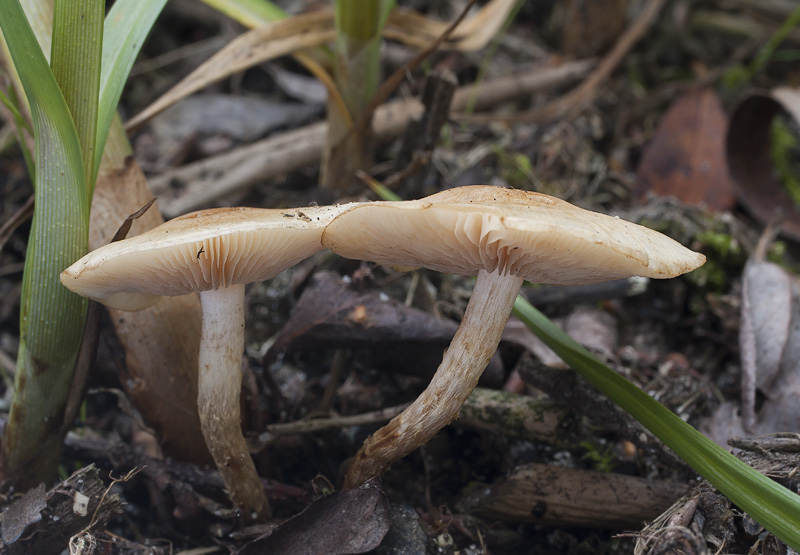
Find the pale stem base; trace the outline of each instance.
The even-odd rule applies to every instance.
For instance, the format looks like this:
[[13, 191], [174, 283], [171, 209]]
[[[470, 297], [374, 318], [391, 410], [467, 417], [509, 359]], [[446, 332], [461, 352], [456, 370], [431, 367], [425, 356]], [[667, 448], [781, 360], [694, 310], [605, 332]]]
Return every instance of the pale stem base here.
[[202, 330], [199, 355], [198, 406], [202, 433], [232, 501], [246, 520], [264, 520], [270, 516], [270, 511], [264, 490], [241, 430], [240, 397], [242, 379], [241, 368], [244, 345], [244, 285], [235, 285], [225, 288], [201, 292]]
[[405, 456], [434, 437], [441, 429], [457, 417], [461, 407], [476, 386], [498, 345], [523, 279], [513, 276], [480, 271], [473, 292], [460, 326], [444, 355], [443, 360], [425, 391], [404, 411], [366, 440], [356, 455], [346, 475], [344, 487], [350, 489], [358, 486], [368, 479], [381, 474], [395, 461]]

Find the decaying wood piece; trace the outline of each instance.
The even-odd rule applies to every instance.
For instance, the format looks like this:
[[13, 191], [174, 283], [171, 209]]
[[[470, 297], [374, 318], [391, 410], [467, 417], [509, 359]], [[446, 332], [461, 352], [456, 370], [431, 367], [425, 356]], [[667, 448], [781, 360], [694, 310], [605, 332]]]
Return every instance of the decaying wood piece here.
[[[44, 495], [43, 486], [40, 493], [35, 489], [16, 503], [29, 505], [15, 509], [13, 504], [2, 516], [2, 526], [5, 545], [0, 549], [0, 553], [9, 555], [48, 554], [61, 553], [66, 551], [72, 537], [81, 536], [74, 541], [91, 543], [94, 533], [102, 529], [110, 519], [122, 513], [122, 502], [116, 494], [107, 493], [107, 485], [100, 479], [98, 469], [92, 465], [78, 471]], [[37, 504], [35, 510], [29, 510], [31, 502]], [[8, 526], [16, 530], [7, 533]], [[11, 519], [22, 519], [11, 524]], [[39, 498], [33, 499], [33, 494]]]
[[579, 422], [568, 408], [542, 396], [538, 398], [501, 391], [476, 387], [461, 408], [458, 420], [453, 423], [457, 426], [487, 431], [494, 434], [523, 439], [555, 446], [567, 446], [574, 440], [573, 446], [577, 444]]
[[678, 498], [686, 492], [687, 486], [681, 483], [649, 480], [633, 476], [537, 464], [530, 464], [518, 468], [507, 478], [489, 487], [478, 487], [474, 489], [474, 496], [463, 501], [463, 509], [480, 516], [518, 522], [530, 522], [550, 525], [598, 528], [640, 528], [644, 521], [655, 518]]

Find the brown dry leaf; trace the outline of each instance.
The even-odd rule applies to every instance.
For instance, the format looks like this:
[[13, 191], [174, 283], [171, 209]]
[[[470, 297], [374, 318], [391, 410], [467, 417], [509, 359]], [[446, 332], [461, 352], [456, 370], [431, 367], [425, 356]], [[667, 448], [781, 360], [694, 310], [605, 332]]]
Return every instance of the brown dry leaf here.
[[[614, 358], [614, 352], [618, 345], [616, 323], [613, 317], [607, 312], [587, 306], [578, 306], [562, 321], [557, 321], [567, 334], [583, 346], [609, 360]], [[565, 363], [519, 320], [512, 316], [509, 320], [503, 333], [502, 340], [513, 343], [522, 347], [534, 354], [542, 363], [552, 368], [566, 368]]]
[[[325, 10], [300, 15], [252, 29], [239, 36], [126, 124], [126, 129], [130, 131], [180, 100], [219, 80], [266, 61], [303, 50], [333, 42], [336, 36], [333, 11]], [[499, 31], [509, 14], [516, 0], [492, 0], [474, 16], [459, 25], [442, 47], [466, 51], [481, 49]], [[449, 23], [432, 21], [417, 13], [394, 10], [390, 16], [383, 33], [385, 37], [420, 47], [427, 47], [447, 29]]]
[[237, 555], [253, 555], [267, 553], [279, 555], [302, 555], [309, 554], [328, 555], [362, 553], [372, 550], [380, 544], [390, 527], [389, 512], [389, 501], [384, 493], [370, 481], [358, 489], [342, 491], [317, 499], [299, 514], [283, 523], [267, 536], [256, 539], [237, 551]]
[[[271, 364], [282, 350], [311, 349], [349, 347], [356, 349], [355, 356], [365, 365], [383, 368], [387, 371], [430, 376], [441, 361], [443, 351], [451, 341], [458, 326], [455, 322], [435, 316], [374, 293], [360, 294], [349, 289], [346, 284], [333, 273], [321, 272], [314, 276], [298, 301], [289, 320], [277, 337], [264, 359], [265, 366]], [[485, 373], [489, 380], [501, 373], [503, 365], [496, 354]]]
[[623, 31], [628, 10], [628, 0], [567, 0], [565, 9], [561, 40], [561, 52], [566, 58], [595, 56], [603, 53]]
[[[463, 51], [472, 51], [482, 49], [497, 34], [506, 20], [517, 0], [492, 0], [479, 10], [477, 14], [463, 21], [450, 35], [441, 48]], [[385, 38], [398, 41], [423, 49], [441, 36], [450, 23], [432, 20], [414, 11], [395, 9], [390, 14], [383, 32]]]
[[735, 203], [732, 183], [729, 176], [725, 156], [725, 137], [727, 129], [727, 119], [718, 97], [710, 86], [688, 90], [674, 103], [660, 122], [655, 136], [645, 151], [637, 172], [636, 193], [640, 197], [650, 192], [660, 196], [672, 196], [687, 204], [704, 204], [712, 210], [723, 211], [731, 209]]
[[770, 152], [771, 145], [770, 132], [774, 117], [783, 111], [800, 126], [800, 89], [781, 87], [769, 91], [754, 93], [742, 100], [731, 115], [726, 141], [727, 161], [737, 197], [742, 206], [758, 220], [765, 224], [771, 220], [777, 211], [782, 211], [786, 217], [780, 232], [796, 240], [800, 239], [800, 206], [794, 203], [788, 192], [777, 176]]
[[[201, 315], [199, 300], [195, 294], [176, 297], [164, 297], [155, 305], [139, 312], [130, 312], [108, 309], [112, 324], [125, 352], [125, 375], [120, 376], [120, 382], [147, 424], [155, 429], [165, 453], [198, 463], [211, 461], [200, 428], [197, 412], [197, 371]], [[97, 182], [92, 208], [89, 243], [90, 251], [108, 243], [126, 217], [143, 206], [152, 196], [142, 171], [133, 159], [129, 158], [125, 166], [116, 170], [102, 170]], [[164, 222], [158, 210], [150, 209], [132, 224], [131, 235], [137, 235]]]
[[266, 61], [307, 48], [322, 45], [335, 40], [333, 11], [326, 10], [304, 14], [253, 29], [239, 36], [126, 124], [126, 129], [130, 130], [137, 127], [150, 118], [189, 95], [219, 80]]

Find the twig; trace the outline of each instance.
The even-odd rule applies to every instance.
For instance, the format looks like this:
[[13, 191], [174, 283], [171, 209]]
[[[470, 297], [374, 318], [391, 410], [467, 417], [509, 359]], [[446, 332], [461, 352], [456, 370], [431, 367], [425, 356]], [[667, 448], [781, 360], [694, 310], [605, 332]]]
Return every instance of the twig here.
[[652, 25], [664, 4], [664, 0], [649, 0], [636, 20], [617, 41], [612, 49], [602, 60], [596, 69], [579, 85], [561, 97], [539, 108], [526, 112], [516, 113], [509, 115], [474, 115], [460, 114], [453, 117], [458, 120], [472, 122], [502, 121], [513, 122], [540, 122], [573, 117], [589, 105], [596, 96], [601, 85], [605, 82], [631, 49]]
[[408, 406], [407, 404], [397, 406], [351, 416], [332, 417], [323, 419], [303, 420], [293, 422], [269, 425], [258, 437], [256, 441], [251, 444], [250, 449], [252, 453], [258, 453], [273, 442], [280, 436], [304, 433], [309, 433], [352, 426], [357, 426], [383, 423], [390, 420]]

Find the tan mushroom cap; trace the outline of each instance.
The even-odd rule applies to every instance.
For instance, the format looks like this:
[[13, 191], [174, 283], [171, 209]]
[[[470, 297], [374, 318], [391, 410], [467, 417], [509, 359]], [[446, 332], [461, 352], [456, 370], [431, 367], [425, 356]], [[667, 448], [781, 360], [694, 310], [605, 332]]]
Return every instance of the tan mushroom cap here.
[[658, 232], [614, 217], [582, 209], [564, 201], [544, 194], [492, 186], [466, 186], [444, 191], [417, 201], [379, 202], [357, 205], [341, 213], [325, 230], [322, 241], [324, 246], [344, 257], [372, 261], [391, 266], [424, 267], [447, 273], [474, 275], [481, 269], [520, 276], [531, 282], [558, 285], [578, 285], [638, 275], [653, 278], [670, 278], [695, 269], [704, 263], [706, 258]]
[[321, 250], [321, 235], [324, 228], [345, 206], [329, 206], [292, 209], [224, 208], [200, 211], [176, 218], [140, 235], [96, 249], [65, 270], [60, 276], [63, 284], [72, 291], [112, 307], [124, 310], [139, 310], [152, 304], [161, 296], [174, 296], [268, 279], [285, 269]]

